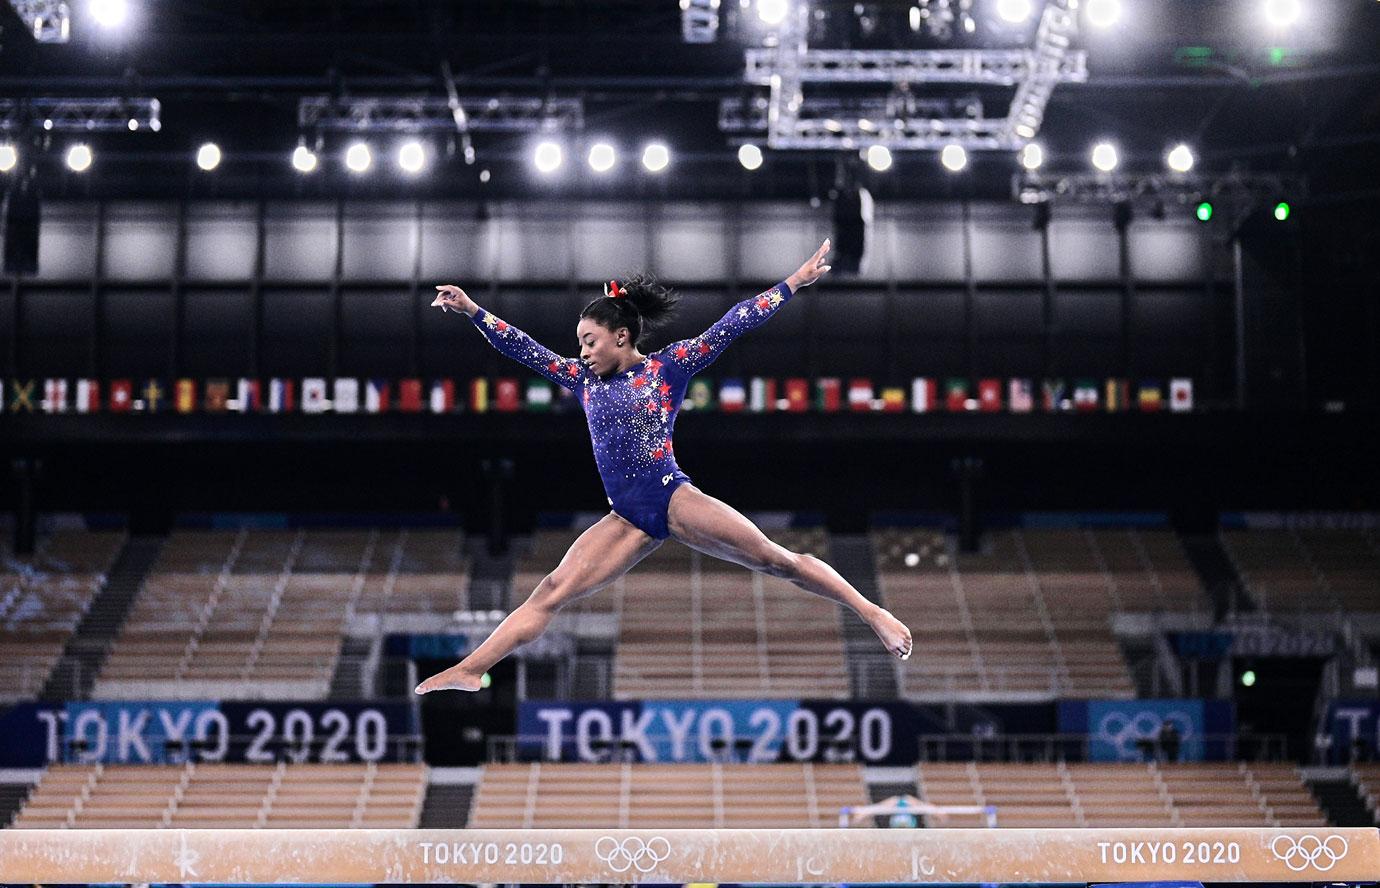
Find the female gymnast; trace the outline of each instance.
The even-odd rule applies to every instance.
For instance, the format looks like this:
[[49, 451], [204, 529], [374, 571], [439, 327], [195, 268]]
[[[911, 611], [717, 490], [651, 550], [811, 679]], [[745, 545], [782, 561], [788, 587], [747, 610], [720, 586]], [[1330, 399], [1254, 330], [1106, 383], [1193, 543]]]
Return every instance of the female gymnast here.
[[480, 646], [456, 665], [419, 683], [416, 694], [448, 689], [478, 691], [485, 672], [514, 649], [539, 637], [561, 607], [610, 585], [670, 537], [698, 551], [786, 580], [805, 590], [847, 606], [870, 625], [889, 652], [905, 661], [911, 655], [912, 637], [906, 626], [883, 608], [869, 601], [823, 560], [780, 547], [734, 508], [698, 490], [678, 466], [673, 456], [672, 429], [690, 378], [713, 362], [736, 337], [764, 323], [801, 288], [810, 285], [831, 267], [822, 263], [830, 245], [827, 239], [810, 259], [781, 283], [734, 306], [704, 333], [645, 355], [637, 349], [647, 328], [671, 312], [679, 298], [647, 276], [606, 285], [605, 292], [582, 310], [576, 330], [580, 348], [580, 360], [559, 357], [507, 322], [482, 309], [456, 285], [442, 285], [432, 305], [464, 312], [496, 349], [577, 395], [587, 419], [597, 465], [612, 511], [583, 533], [553, 570]]

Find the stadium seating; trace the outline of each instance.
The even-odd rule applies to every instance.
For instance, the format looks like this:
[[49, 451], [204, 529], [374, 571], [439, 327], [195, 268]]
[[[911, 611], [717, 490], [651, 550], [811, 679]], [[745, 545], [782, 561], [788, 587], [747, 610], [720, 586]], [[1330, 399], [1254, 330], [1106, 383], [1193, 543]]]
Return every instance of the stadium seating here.
[[1324, 529], [1316, 530], [1278, 529], [1222, 530], [1220, 538], [1250, 594], [1266, 610], [1279, 613], [1296, 612], [1380, 613], [1380, 597], [1375, 594], [1380, 585], [1380, 547], [1372, 531]]

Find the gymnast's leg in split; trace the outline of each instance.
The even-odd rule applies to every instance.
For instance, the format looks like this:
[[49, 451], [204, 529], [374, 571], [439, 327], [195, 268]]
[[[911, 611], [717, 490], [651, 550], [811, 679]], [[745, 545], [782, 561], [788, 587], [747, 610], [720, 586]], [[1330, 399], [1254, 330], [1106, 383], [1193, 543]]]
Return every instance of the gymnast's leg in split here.
[[792, 552], [771, 540], [747, 518], [726, 503], [705, 494], [689, 483], [683, 483], [672, 493], [668, 509], [668, 525], [672, 537], [698, 551], [770, 575], [780, 577], [805, 590], [848, 607], [872, 628], [888, 651], [901, 660], [909, 659], [912, 648], [912, 637], [908, 628], [888, 611], [867, 599], [824, 561], [812, 555]]
[[662, 541], [655, 539], [617, 514], [610, 513], [585, 531], [572, 545], [556, 568], [542, 579], [525, 602], [508, 615], [485, 641], [458, 664], [421, 682], [416, 689], [418, 695], [440, 690], [478, 691], [481, 687], [482, 676], [494, 665], [518, 647], [534, 640], [543, 633], [557, 612], [568, 603], [588, 596], [608, 586], [661, 545]]

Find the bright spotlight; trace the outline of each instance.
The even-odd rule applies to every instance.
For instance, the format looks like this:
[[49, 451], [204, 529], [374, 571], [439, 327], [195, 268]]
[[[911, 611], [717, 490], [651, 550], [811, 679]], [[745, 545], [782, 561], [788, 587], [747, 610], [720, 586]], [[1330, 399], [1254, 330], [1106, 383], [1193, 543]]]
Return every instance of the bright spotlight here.
[[950, 144], [943, 148], [940, 156], [941, 162], [945, 168], [952, 172], [959, 172], [966, 167], [968, 159], [966, 150], [960, 145]]
[[1273, 215], [1276, 220], [1282, 222], [1287, 221], [1291, 214], [1291, 205], [1285, 201], [1280, 201], [1274, 206]]
[[138, 130], [140, 125], [138, 120], [134, 118], [130, 118], [127, 123], [128, 129], [132, 132]]
[[1093, 147], [1091, 154], [1091, 162], [1096, 169], [1103, 172], [1110, 172], [1116, 168], [1119, 162], [1118, 154], [1115, 146], [1108, 142], [1100, 142]]
[[1033, 171], [1041, 167], [1044, 161], [1044, 152], [1042, 144], [1033, 142], [1023, 146], [1019, 154], [1019, 160], [1022, 166], [1027, 170]]
[[1196, 159], [1191, 149], [1186, 144], [1180, 143], [1167, 153], [1166, 162], [1171, 170], [1178, 173], [1187, 173], [1194, 167]]
[[1031, 0], [997, 0], [997, 11], [1000, 18], [1004, 21], [1011, 24], [1021, 24], [1028, 20], [1032, 13], [1032, 5]]
[[93, 154], [91, 149], [87, 144], [79, 143], [71, 146], [66, 153], [65, 160], [68, 167], [75, 172], [85, 172], [91, 165], [93, 161]]
[[867, 162], [872, 169], [879, 172], [884, 172], [890, 169], [892, 165], [892, 154], [885, 145], [873, 145], [868, 147], [866, 155]]
[[318, 158], [315, 152], [304, 145], [298, 145], [292, 153], [292, 166], [300, 173], [311, 173], [316, 170], [318, 163]]
[[371, 150], [365, 142], [354, 142], [347, 149], [345, 156], [345, 162], [348, 169], [355, 174], [361, 174], [365, 172], [371, 167], [373, 159]]
[[1266, 20], [1271, 27], [1278, 29], [1288, 28], [1296, 23], [1300, 18], [1302, 11], [1300, 0], [1266, 0], [1262, 5], [1262, 11]]
[[746, 170], [754, 171], [760, 168], [763, 162], [763, 156], [759, 147], [751, 143], [740, 146], [738, 150], [738, 158], [740, 163]]
[[591, 146], [588, 156], [587, 161], [592, 170], [598, 173], [608, 172], [615, 165], [617, 157], [615, 148], [611, 144], [600, 142]]
[[123, 24], [127, 18], [128, 10], [125, 0], [91, 0], [89, 7], [90, 13], [97, 23], [106, 28], [116, 28]]
[[534, 154], [534, 163], [538, 171], [543, 174], [551, 174], [561, 166], [563, 159], [563, 153], [560, 145], [551, 141], [544, 141], [537, 145]]
[[1199, 202], [1195, 209], [1195, 218], [1199, 221], [1205, 223], [1209, 222], [1213, 218], [1214, 208], [1213, 204], [1209, 201], [1204, 200]]
[[426, 163], [426, 151], [422, 143], [416, 140], [409, 140], [399, 147], [397, 158], [398, 166], [405, 172], [409, 174], [416, 174], [421, 172]]
[[762, 22], [771, 26], [780, 25], [784, 20], [789, 10], [788, 0], [758, 0], [757, 9], [758, 15]]
[[1122, 13], [1122, 8], [1120, 0], [1088, 0], [1086, 7], [1086, 18], [1089, 24], [1096, 28], [1101, 29], [1109, 28], [1118, 22]]
[[222, 154], [218, 145], [212, 142], [207, 142], [200, 146], [196, 155], [197, 166], [204, 171], [212, 171], [218, 166], [222, 158]]
[[0, 172], [8, 173], [13, 170], [17, 164], [18, 158], [18, 153], [15, 146], [8, 143], [0, 144]]
[[643, 166], [650, 172], [660, 172], [666, 169], [670, 159], [669, 150], [664, 143], [651, 143], [644, 148], [642, 159]]

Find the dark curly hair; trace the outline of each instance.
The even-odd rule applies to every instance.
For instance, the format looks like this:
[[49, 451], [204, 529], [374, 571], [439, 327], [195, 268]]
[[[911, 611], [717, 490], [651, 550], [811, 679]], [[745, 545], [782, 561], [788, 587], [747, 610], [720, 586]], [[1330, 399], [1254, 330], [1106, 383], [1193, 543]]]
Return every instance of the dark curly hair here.
[[673, 313], [680, 297], [649, 274], [640, 274], [618, 281], [619, 287], [628, 294], [623, 298], [597, 297], [581, 310], [580, 317], [592, 319], [610, 330], [627, 327], [634, 345], [638, 345], [646, 331]]

